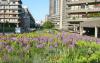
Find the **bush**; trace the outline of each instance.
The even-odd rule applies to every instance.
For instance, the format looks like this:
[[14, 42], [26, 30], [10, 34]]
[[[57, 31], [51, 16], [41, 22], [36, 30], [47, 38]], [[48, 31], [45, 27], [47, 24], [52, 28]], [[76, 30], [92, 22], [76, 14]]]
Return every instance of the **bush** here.
[[48, 29], [50, 29], [54, 28], [54, 24], [52, 23], [53, 22], [47, 21], [43, 24], [43, 28]]

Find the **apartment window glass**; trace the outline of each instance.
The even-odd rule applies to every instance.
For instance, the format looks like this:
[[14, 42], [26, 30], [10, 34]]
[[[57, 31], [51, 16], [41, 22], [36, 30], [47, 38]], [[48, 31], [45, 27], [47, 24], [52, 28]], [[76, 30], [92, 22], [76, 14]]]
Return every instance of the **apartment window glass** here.
[[16, 17], [16, 15], [13, 15], [13, 17]]
[[85, 4], [81, 4], [81, 8], [84, 9], [85, 9], [86, 5]]
[[16, 2], [13, 2], [14, 5]]
[[8, 1], [6, 0], [1, 0], [4, 1]]
[[59, 0], [55, 0], [55, 14], [58, 15], [59, 13]]

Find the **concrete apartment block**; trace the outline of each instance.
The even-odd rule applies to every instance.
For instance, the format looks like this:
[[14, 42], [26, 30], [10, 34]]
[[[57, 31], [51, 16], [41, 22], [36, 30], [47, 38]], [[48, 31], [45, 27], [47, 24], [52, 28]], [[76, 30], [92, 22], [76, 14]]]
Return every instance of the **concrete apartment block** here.
[[[99, 25], [100, 17], [100, 0], [50, 0], [50, 11], [54, 12], [52, 14], [51, 16], [51, 12], [48, 18], [51, 19], [52, 23], [53, 21], [56, 27], [57, 25], [57, 28], [62, 29], [69, 31], [76, 32], [82, 34], [83, 34], [83, 31], [85, 31], [84, 35], [85, 34], [86, 34], [97, 37], [100, 36], [99, 31], [100, 33], [100, 27], [97, 25]], [[53, 6], [52, 4], [53, 1]], [[94, 25], [96, 26], [93, 26]], [[84, 29], [81, 29], [82, 28]]]
[[[16, 27], [21, 27], [22, 17], [21, 13], [22, 15], [22, 1], [20, 0], [0, 0], [0, 28], [1, 32], [5, 32], [6, 29], [8, 29], [8, 30], [13, 28], [14, 29], [12, 30], [16, 30], [14, 28]], [[4, 30], [5, 31], [2, 31], [2, 27]]]
[[[32, 16], [30, 12], [25, 9], [27, 8], [23, 8], [22, 5], [22, 1], [20, 0], [0, 0], [0, 32], [4, 32], [6, 29], [10, 30], [8, 29], [13, 29], [12, 33], [13, 32], [14, 32], [16, 27], [20, 27], [21, 29], [22, 30], [27, 31], [25, 29], [30, 27], [30, 22], [32, 18]], [[27, 15], [27, 19], [25, 18]], [[1, 30], [5, 29], [4, 30], [4, 31]], [[33, 25], [35, 25], [34, 23]]]

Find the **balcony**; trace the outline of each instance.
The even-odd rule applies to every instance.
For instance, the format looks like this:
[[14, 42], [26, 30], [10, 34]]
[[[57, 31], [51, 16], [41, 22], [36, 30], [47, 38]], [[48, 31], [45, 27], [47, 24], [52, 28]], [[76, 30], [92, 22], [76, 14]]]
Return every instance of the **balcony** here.
[[67, 21], [70, 22], [78, 22], [91, 21], [100, 21], [100, 18], [98, 17], [92, 17], [90, 18], [78, 18], [72, 19], [68, 18]]
[[3, 18], [8, 19], [19, 19], [19, 17], [8, 17], [0, 16], [0, 19], [5, 19]]
[[67, 10], [67, 13], [76, 13], [89, 12], [100, 12], [100, 8], [89, 9], [89, 8], [82, 9], [80, 8], [81, 9], [71, 10]]
[[22, 5], [19, 3], [17, 4], [8, 4], [12, 6], [13, 5], [13, 6]]
[[20, 10], [23, 9], [18, 7], [12, 8], [6, 8], [0, 7], [0, 10]]
[[[19, 21], [6, 21], [9, 23], [19, 23]], [[7, 22], [1, 21], [0, 22], [1, 23], [5, 23]]]
[[16, 4], [2, 4], [1, 2], [0, 6], [5, 6], [3, 5], [9, 6], [7, 5], [11, 6], [14, 5], [12, 6], [17, 6], [22, 5], [20, 3]]
[[78, 1], [68, 1], [67, 4], [69, 5], [73, 5], [85, 3], [93, 3], [100, 2], [100, 0], [80, 0]]
[[18, 12], [7, 12], [3, 13], [5, 12], [0, 12], [1, 15], [5, 15], [12, 14], [21, 14]]

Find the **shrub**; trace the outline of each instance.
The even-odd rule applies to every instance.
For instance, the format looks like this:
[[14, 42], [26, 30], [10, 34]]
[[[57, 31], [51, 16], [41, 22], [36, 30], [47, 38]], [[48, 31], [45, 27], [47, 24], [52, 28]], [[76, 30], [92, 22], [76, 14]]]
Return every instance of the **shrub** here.
[[43, 25], [43, 28], [47, 29], [51, 29], [54, 28], [54, 24], [50, 21], [46, 21]]

